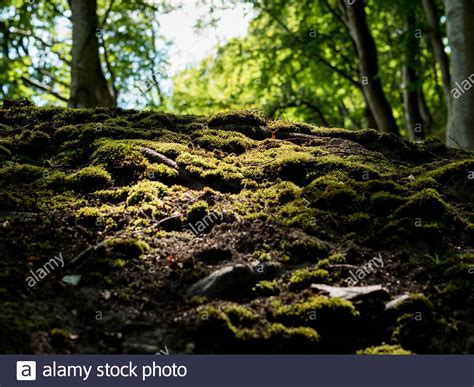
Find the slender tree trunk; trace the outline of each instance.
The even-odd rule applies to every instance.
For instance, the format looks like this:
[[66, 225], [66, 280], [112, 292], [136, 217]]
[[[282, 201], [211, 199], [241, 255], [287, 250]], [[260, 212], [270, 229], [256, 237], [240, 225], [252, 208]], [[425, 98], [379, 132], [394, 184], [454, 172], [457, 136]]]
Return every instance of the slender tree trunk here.
[[423, 89], [424, 88], [420, 86], [418, 92], [418, 104], [420, 109], [420, 113], [422, 118], [425, 131], [425, 135], [427, 135], [431, 134], [433, 128], [434, 122], [433, 116], [428, 107]]
[[439, 22], [440, 18], [437, 14], [434, 0], [422, 0], [423, 5], [427, 19], [429, 36], [434, 52], [436, 60], [440, 68], [447, 104], [451, 97], [450, 91], [451, 89], [451, 78], [449, 66], [449, 58], [445, 51], [445, 48], [442, 40], [442, 36]]
[[116, 102], [113, 97], [109, 88], [101, 67], [99, 53], [99, 43], [96, 35], [98, 26], [97, 13], [97, 0], [70, 0], [69, 3], [72, 11], [73, 37], [71, 76], [70, 98], [69, 103], [69, 107], [83, 108], [101, 106], [115, 106]]
[[411, 141], [415, 141], [424, 138], [424, 132], [423, 121], [420, 110], [418, 94], [420, 80], [417, 73], [417, 69], [419, 62], [419, 39], [416, 35], [416, 17], [411, 10], [410, 13], [406, 18], [405, 34], [404, 38], [405, 48], [405, 57], [402, 71], [404, 88], [403, 93], [405, 121], [408, 134]]
[[399, 135], [398, 128], [390, 105], [385, 95], [379, 75], [379, 70], [376, 45], [368, 26], [365, 9], [365, 0], [359, 0], [350, 3], [345, 0], [339, 0], [338, 4], [343, 15], [343, 19], [355, 44], [359, 62], [359, 71], [363, 90], [378, 127], [379, 130], [384, 130]]
[[445, 0], [446, 11], [448, 30], [448, 41], [452, 51], [451, 60], [452, 92], [451, 115], [450, 124], [447, 131], [447, 140], [448, 146], [474, 150], [474, 32], [474, 0]]

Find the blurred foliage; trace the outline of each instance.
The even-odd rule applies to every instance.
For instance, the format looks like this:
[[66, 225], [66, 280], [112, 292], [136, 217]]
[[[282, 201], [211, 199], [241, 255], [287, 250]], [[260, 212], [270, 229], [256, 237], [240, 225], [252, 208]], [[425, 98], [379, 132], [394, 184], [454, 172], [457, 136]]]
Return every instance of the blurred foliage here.
[[[359, 128], [367, 126], [364, 100], [360, 87], [357, 57], [350, 35], [340, 19], [339, 11], [335, 0], [250, 0], [256, 10], [256, 16], [249, 26], [248, 36], [231, 40], [219, 48], [216, 54], [205, 59], [196, 67], [185, 70], [174, 77], [174, 90], [171, 100], [172, 107], [178, 111], [207, 114], [229, 109], [250, 108], [261, 109], [271, 116], [302, 120], [328, 126]], [[380, 76], [399, 126], [404, 128], [402, 95], [403, 89], [401, 70], [405, 59], [404, 42], [408, 34], [414, 33], [419, 37], [420, 49], [418, 74], [428, 107], [434, 118], [437, 131], [444, 127], [446, 119], [446, 107], [442, 91], [441, 77], [431, 48], [421, 1], [402, 0], [395, 2], [388, 0], [367, 0], [367, 13], [370, 28], [376, 42], [379, 56]], [[411, 11], [415, 12], [417, 19], [417, 30], [404, 32], [403, 28], [406, 15]], [[439, 2], [439, 14], [442, 15], [442, 4]]]
[[[2, 49], [0, 53], [0, 98], [21, 98], [41, 95], [35, 102], [43, 103], [65, 104], [69, 96], [70, 70], [72, 34], [71, 12], [67, 0], [40, 1], [36, 0], [0, 0], [0, 33]], [[100, 53], [105, 75], [118, 97], [119, 105], [130, 104], [130, 92], [136, 99], [135, 104], [143, 106], [160, 104], [162, 97], [159, 80], [166, 77], [166, 53], [169, 43], [163, 39], [156, 15], [170, 11], [174, 8], [164, 0], [97, 0], [98, 25], [97, 35], [100, 45]]]

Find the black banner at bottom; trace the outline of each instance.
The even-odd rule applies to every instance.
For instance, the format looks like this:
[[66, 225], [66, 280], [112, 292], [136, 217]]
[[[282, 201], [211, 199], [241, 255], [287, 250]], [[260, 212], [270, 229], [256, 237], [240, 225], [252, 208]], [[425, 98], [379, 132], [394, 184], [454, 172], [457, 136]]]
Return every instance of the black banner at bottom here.
[[25, 386], [153, 386], [281, 386], [373, 386], [381, 387], [415, 386], [474, 387], [474, 356], [301, 356], [210, 355], [194, 356], [128, 356], [122, 355], [26, 356], [0, 355], [0, 387]]

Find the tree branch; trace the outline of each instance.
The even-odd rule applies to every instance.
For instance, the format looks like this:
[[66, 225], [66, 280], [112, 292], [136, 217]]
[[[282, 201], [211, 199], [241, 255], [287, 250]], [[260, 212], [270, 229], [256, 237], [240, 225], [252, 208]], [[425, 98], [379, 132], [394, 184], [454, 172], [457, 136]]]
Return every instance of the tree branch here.
[[28, 38], [32, 38], [37, 41], [43, 46], [49, 48], [53, 54], [57, 55], [60, 60], [64, 62], [70, 66], [71, 62], [66, 59], [59, 53], [53, 50], [52, 48], [54, 44], [51, 44], [45, 41], [31, 32], [22, 30], [15, 28], [10, 28], [10, 34], [15, 35], [22, 36]]
[[21, 79], [32, 86], [42, 90], [64, 102], [68, 102], [68, 98], [65, 97], [58, 93], [48, 86], [26, 76], [22, 76]]

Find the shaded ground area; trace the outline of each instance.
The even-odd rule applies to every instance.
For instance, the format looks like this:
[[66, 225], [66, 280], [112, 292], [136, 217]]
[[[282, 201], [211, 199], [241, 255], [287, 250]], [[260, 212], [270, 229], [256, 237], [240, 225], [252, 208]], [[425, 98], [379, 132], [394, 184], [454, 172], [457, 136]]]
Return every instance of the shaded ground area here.
[[434, 139], [414, 144], [371, 130], [351, 131], [283, 121], [271, 121], [253, 112], [234, 112], [211, 117], [177, 116], [156, 112], [142, 112], [113, 109], [77, 110], [12, 105], [0, 111], [0, 353], [155, 353], [160, 351], [195, 353], [474, 353], [474, 193], [474, 159], [471, 154], [450, 150]]

